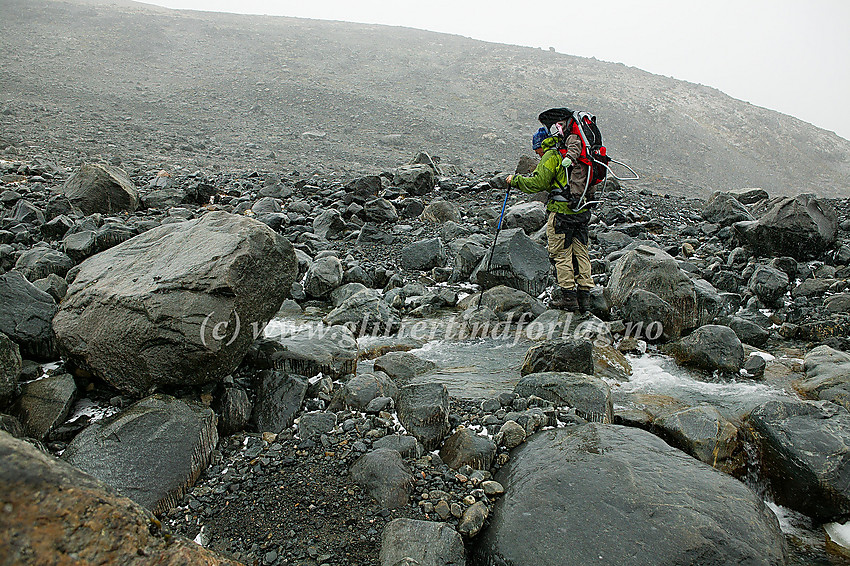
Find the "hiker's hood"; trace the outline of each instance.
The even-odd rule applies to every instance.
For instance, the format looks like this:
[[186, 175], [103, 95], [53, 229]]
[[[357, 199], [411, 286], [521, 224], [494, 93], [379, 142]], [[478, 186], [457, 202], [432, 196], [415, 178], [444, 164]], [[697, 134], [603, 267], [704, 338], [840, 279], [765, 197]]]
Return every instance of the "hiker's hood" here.
[[557, 138], [555, 136], [551, 136], [544, 139], [541, 143], [541, 147], [544, 151], [548, 151], [556, 146], [557, 142]]

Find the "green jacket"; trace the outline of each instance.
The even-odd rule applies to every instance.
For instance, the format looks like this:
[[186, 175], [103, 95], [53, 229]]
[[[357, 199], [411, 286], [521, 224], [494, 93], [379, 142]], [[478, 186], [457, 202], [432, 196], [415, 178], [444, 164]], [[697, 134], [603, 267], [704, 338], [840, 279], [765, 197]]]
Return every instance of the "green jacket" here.
[[[555, 137], [549, 137], [542, 142], [541, 147], [546, 151], [532, 174], [528, 176], [514, 175], [511, 180], [510, 187], [517, 188], [526, 193], [535, 193], [543, 191], [551, 191], [561, 186], [566, 194], [569, 194], [569, 176], [566, 168], [561, 165], [563, 158], [556, 148], [557, 141]], [[567, 202], [557, 202], [549, 201], [545, 207], [550, 211], [565, 214], [575, 214], [582, 211], [572, 211], [569, 207]], [[577, 154], [573, 159], [573, 163], [577, 163]]]

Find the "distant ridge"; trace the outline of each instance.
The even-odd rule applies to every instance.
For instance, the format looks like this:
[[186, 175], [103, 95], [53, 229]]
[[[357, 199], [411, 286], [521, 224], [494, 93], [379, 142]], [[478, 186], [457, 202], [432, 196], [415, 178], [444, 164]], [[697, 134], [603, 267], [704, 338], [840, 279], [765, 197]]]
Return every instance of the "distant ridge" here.
[[797, 119], [736, 100], [715, 89], [644, 72], [635, 68], [541, 50], [496, 44], [415, 29], [288, 18], [176, 11], [120, 0], [4, 0], [0, 22], [0, 48], [6, 56], [0, 71], [0, 103], [10, 110], [0, 114], [0, 141], [61, 154], [67, 159], [118, 157], [141, 165], [153, 161], [190, 163], [199, 168], [247, 164], [260, 168], [348, 173], [373, 172], [405, 162], [420, 149], [469, 171], [511, 170], [520, 154], [529, 153], [529, 138], [541, 109], [564, 104], [596, 113], [611, 154], [632, 164], [644, 178], [640, 184], [656, 191], [705, 197], [714, 191], [757, 185], [774, 194], [815, 192], [823, 196], [850, 196], [850, 141]]

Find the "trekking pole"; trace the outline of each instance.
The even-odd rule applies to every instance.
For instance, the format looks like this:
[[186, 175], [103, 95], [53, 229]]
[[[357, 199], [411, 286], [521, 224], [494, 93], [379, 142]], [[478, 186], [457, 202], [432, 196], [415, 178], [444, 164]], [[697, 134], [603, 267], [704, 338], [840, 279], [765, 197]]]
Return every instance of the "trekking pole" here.
[[[512, 187], [508, 185], [503, 204], [496, 232], [487, 262], [485, 272], [489, 274], [493, 254], [494, 254], [497, 241], [501, 228], [509, 195]], [[479, 300], [476, 309], [480, 308], [484, 290], [482, 284], [482, 290], [479, 296]]]

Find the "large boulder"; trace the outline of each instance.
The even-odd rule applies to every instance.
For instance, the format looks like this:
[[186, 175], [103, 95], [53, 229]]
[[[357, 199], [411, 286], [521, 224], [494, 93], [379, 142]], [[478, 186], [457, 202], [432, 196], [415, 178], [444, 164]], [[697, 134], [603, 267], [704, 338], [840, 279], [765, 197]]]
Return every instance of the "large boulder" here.
[[296, 415], [299, 411], [306, 395], [308, 387], [307, 380], [281, 371], [267, 370], [260, 373], [257, 380], [258, 384], [252, 419], [260, 432], [271, 432], [277, 434], [292, 426]]
[[731, 474], [739, 470], [743, 463], [743, 446], [738, 437], [738, 429], [718, 412], [715, 407], [708, 405], [701, 405], [663, 414], [654, 421], [654, 425], [665, 439], [675, 446], [704, 462], [720, 470]]
[[473, 554], [478, 564], [510, 564], [514, 566], [570, 564], [667, 565], [715, 565], [738, 564], [781, 565], [787, 562], [786, 546], [776, 518], [762, 500], [742, 483], [686, 455], [646, 431], [612, 425], [591, 424], [540, 432], [514, 451], [509, 462], [495, 477], [507, 489], [504, 497], [497, 502], [487, 528], [473, 546]]
[[434, 189], [436, 181], [436, 177], [433, 170], [429, 165], [419, 164], [413, 164], [399, 167], [395, 170], [393, 178], [393, 185], [404, 190], [409, 194], [419, 196], [427, 194]]
[[564, 406], [575, 408], [577, 414], [583, 418], [594, 421], [608, 423], [613, 422], [613, 406], [610, 387], [601, 379], [580, 373], [558, 372], [543, 372], [526, 375], [518, 382], [514, 389], [514, 393], [520, 397], [536, 396], [552, 402], [557, 406]]
[[489, 249], [469, 279], [488, 289], [499, 285], [503, 285], [521, 290], [536, 297], [548, 287], [551, 267], [546, 249], [529, 238], [521, 228], [502, 229], [498, 234], [495, 247]]
[[641, 245], [622, 256], [615, 264], [606, 291], [612, 305], [622, 308], [635, 289], [641, 289], [655, 294], [671, 306], [681, 321], [681, 329], [683, 333], [696, 327], [700, 321], [700, 315], [694, 282], [679, 266], [674, 257], [659, 249]]
[[351, 472], [352, 479], [355, 483], [364, 487], [378, 502], [383, 507], [391, 509], [407, 505], [413, 487], [414, 479], [404, 462], [399, 452], [389, 448], [380, 448], [371, 451], [362, 456], [352, 465]]
[[0, 433], [0, 506], [4, 511], [0, 516], [0, 546], [3, 550], [2, 563], [38, 566], [46, 564], [118, 564], [176, 566], [209, 566], [237, 564], [214, 553], [187, 539], [162, 533], [154, 514], [119, 494], [112, 488], [66, 463], [41, 452], [26, 442], [17, 440], [4, 432]]
[[829, 401], [841, 405], [850, 411], [850, 354], [837, 350], [825, 345], [820, 345], [806, 354], [804, 361], [805, 378], [793, 384], [798, 391], [809, 398]]
[[454, 434], [447, 438], [439, 453], [441, 460], [451, 468], [456, 470], [463, 466], [468, 465], [475, 469], [488, 470], [496, 454], [496, 445], [488, 437], [479, 435], [469, 428], [460, 427]]
[[699, 328], [681, 340], [670, 345], [669, 350], [679, 364], [691, 366], [709, 371], [717, 370], [728, 373], [737, 373], [743, 365], [744, 359], [743, 345], [733, 330], [727, 326], [715, 325], [707, 325]]
[[398, 213], [394, 205], [388, 200], [381, 198], [377, 198], [366, 202], [360, 214], [364, 220], [379, 224], [387, 222], [396, 222], [399, 217]]
[[45, 278], [52, 274], [64, 277], [67, 273], [74, 265], [74, 261], [67, 255], [59, 251], [46, 246], [39, 245], [21, 254], [18, 259], [15, 265], [15, 269], [21, 272], [28, 281], [33, 282], [39, 279]]
[[734, 194], [727, 192], [715, 192], [709, 199], [702, 211], [702, 216], [706, 221], [723, 226], [728, 226], [740, 221], [752, 221], [754, 218], [746, 207], [738, 200]]
[[838, 226], [838, 217], [832, 206], [810, 194], [802, 194], [795, 197], [781, 197], [769, 201], [769, 211], [756, 221], [745, 221], [734, 224], [735, 231], [739, 238], [757, 254], [767, 256], [790, 256], [800, 260], [816, 258], [832, 245], [836, 241]]
[[820, 522], [846, 521], [850, 514], [850, 413], [842, 407], [825, 401], [770, 401], [753, 409], [747, 420], [758, 449], [762, 473], [769, 483], [776, 502], [802, 512]]
[[322, 298], [326, 296], [342, 284], [343, 274], [343, 268], [339, 259], [333, 256], [325, 256], [314, 261], [308, 268], [304, 284], [304, 289], [308, 296], [315, 298]]
[[388, 397], [394, 399], [398, 398], [398, 388], [391, 378], [379, 371], [374, 374], [369, 373], [365, 374], [359, 374], [347, 381], [343, 389], [343, 400], [346, 406], [356, 410], [362, 411], [366, 409], [371, 401], [378, 397]]
[[475, 269], [487, 252], [487, 249], [475, 240], [467, 238], [463, 238], [452, 241], [448, 246], [452, 250], [454, 262], [450, 282], [455, 283], [466, 282]]
[[505, 214], [503, 228], [521, 228], [526, 234], [531, 235], [546, 224], [547, 216], [547, 212], [545, 206], [542, 202], [535, 201], [519, 203], [510, 207]]
[[748, 283], [748, 287], [759, 299], [764, 305], [773, 306], [785, 294], [788, 289], [789, 283], [788, 275], [775, 267], [763, 265], [758, 267], [753, 273]]
[[432, 361], [424, 359], [410, 352], [396, 351], [389, 352], [375, 359], [374, 364], [374, 369], [382, 372], [390, 377], [396, 384], [407, 385], [413, 378], [427, 373], [436, 369], [437, 365]]
[[587, 339], [560, 338], [553, 340], [548, 340], [540, 344], [533, 346], [527, 351], [521, 370], [521, 375], [525, 375], [542, 372], [573, 372], [593, 375], [594, 371], [593, 350], [593, 344]]
[[138, 402], [123, 412], [94, 423], [77, 435], [62, 455], [65, 461], [96, 478], [154, 513], [161, 514], [171, 509], [194, 483], [207, 466], [218, 441], [215, 414], [207, 407], [195, 402], [187, 402], [165, 395], [154, 395]]
[[381, 539], [380, 562], [381, 566], [393, 566], [413, 564], [420, 566], [466, 566], [465, 550], [462, 538], [451, 525], [433, 521], [425, 521], [403, 518], [392, 520], [384, 529]]
[[249, 218], [213, 211], [194, 221], [169, 224], [155, 228], [84, 261], [53, 322], [61, 349], [76, 364], [86, 368], [120, 390], [140, 396], [154, 386], [196, 384], [219, 380], [234, 371], [263, 326], [274, 316], [288, 293], [298, 268], [291, 244], [263, 224]]
[[666, 341], [678, 339], [682, 335], [683, 323], [680, 313], [666, 301], [654, 293], [636, 287], [627, 297], [621, 308], [625, 321], [632, 323], [644, 337], [649, 337]]
[[314, 219], [312, 224], [314, 233], [321, 238], [329, 240], [337, 240], [344, 236], [347, 229], [347, 225], [337, 210], [326, 210], [321, 213]]
[[21, 272], [12, 270], [0, 276], [0, 331], [18, 344], [23, 357], [38, 360], [50, 360], [57, 359], [56, 342], [51, 322], [57, 310], [55, 302], [51, 296], [37, 288], [25, 278]]
[[134, 212], [139, 206], [140, 200], [138, 191], [126, 173], [121, 168], [105, 165], [84, 163], [66, 182], [62, 190], [71, 203], [85, 215], [97, 213], [110, 214], [121, 212]]
[[417, 241], [407, 245], [401, 250], [400, 264], [402, 268], [414, 271], [427, 271], [437, 267], [442, 267], [446, 264], [447, 258], [447, 253], [439, 237]]
[[344, 325], [348, 327], [359, 336], [370, 334], [374, 335], [381, 334], [389, 335], [397, 331], [401, 324], [400, 320], [395, 312], [378, 293], [370, 289], [364, 289], [343, 300], [340, 304], [324, 317], [324, 323], [331, 326], [338, 325]]
[[310, 378], [321, 373], [334, 379], [355, 373], [358, 355], [357, 342], [351, 331], [345, 326], [338, 325], [334, 326], [319, 325], [298, 331], [280, 340], [282, 348], [272, 356], [275, 369]]

